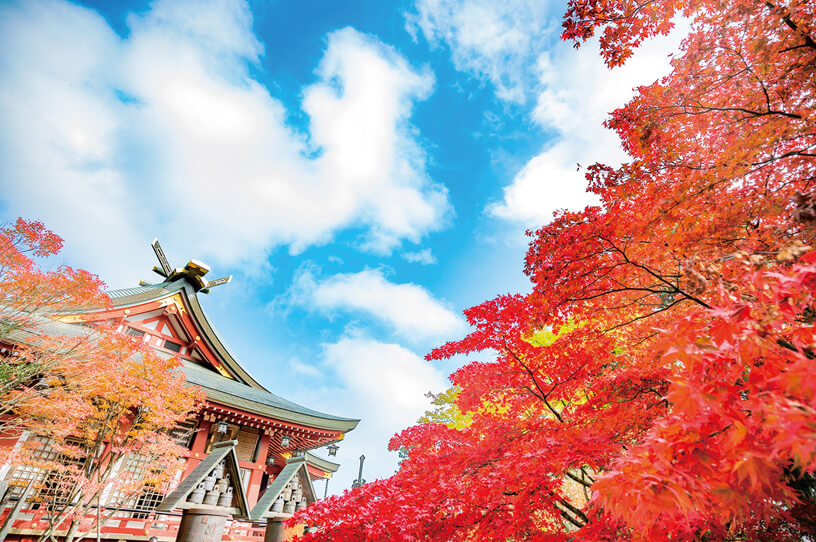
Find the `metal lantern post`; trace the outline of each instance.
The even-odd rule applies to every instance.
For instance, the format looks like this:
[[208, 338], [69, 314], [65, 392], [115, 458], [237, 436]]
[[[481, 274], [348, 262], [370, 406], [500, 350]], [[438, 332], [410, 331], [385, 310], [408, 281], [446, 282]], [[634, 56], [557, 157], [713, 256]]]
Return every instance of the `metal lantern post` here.
[[360, 487], [366, 483], [362, 476], [363, 472], [363, 464], [365, 459], [365, 455], [361, 455], [360, 460], [358, 477], [352, 484], [352, 488], [356, 488]]

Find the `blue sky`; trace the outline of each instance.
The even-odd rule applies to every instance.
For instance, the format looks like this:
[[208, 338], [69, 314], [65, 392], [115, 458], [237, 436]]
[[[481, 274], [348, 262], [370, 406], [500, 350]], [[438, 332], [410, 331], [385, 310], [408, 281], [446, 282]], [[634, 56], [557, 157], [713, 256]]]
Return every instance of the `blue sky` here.
[[467, 333], [461, 310], [496, 295], [528, 288], [521, 272], [526, 230], [545, 223], [557, 208], [579, 209], [590, 202], [579, 165], [622, 160], [615, 136], [601, 127], [607, 111], [625, 102], [634, 88], [668, 71], [668, 55], [679, 43], [676, 35], [649, 43], [626, 67], [610, 72], [600, 63], [593, 42], [577, 51], [558, 40], [563, 3], [522, 0], [307, 1], [179, 0], [92, 2], [28, 0], [0, 5], [0, 216], [39, 219], [66, 239], [65, 262], [97, 272], [113, 289], [155, 279], [150, 241], [157, 236], [174, 266], [195, 257], [210, 264], [215, 275], [235, 274], [233, 282], [202, 298], [209, 315], [249, 370], [274, 392], [308, 406], [364, 420], [343, 442], [338, 458], [344, 466], [328, 486], [331, 493], [350, 487], [360, 453], [366, 453], [366, 479], [387, 476], [395, 470], [396, 457], [385, 450], [390, 435], [413, 422], [428, 406], [424, 393], [446, 388], [446, 375], [465, 360], [429, 364], [420, 359], [432, 347]]

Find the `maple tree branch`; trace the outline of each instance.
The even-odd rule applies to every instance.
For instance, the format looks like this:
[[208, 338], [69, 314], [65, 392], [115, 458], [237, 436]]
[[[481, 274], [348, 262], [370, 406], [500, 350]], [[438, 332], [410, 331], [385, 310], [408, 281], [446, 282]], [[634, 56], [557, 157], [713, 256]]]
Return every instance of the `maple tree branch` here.
[[780, 53], [784, 53], [794, 51], [799, 49], [808, 48], [812, 47], [812, 46], [806, 43], [788, 47], [781, 50], [780, 49]]
[[[794, 113], [790, 113], [779, 110], [757, 111], [739, 107], [728, 107], [708, 105], [703, 104], [695, 105], [687, 103], [681, 105], [684, 115], [689, 115], [693, 116], [700, 115], [711, 112], [741, 112], [756, 118], [773, 115], [780, 115], [789, 118], [798, 119], [802, 119], [801, 115]], [[688, 111], [687, 108], [698, 110], [696, 111]]]
[[623, 21], [628, 21], [638, 14], [645, 8], [660, 0], [651, 0], [647, 2], [634, 2], [635, 6], [633, 9], [627, 9], [620, 11], [620, 15], [604, 17], [599, 14], [595, 16], [595, 20], [604, 24], [619, 23]]
[[682, 302], [687, 300], [687, 298], [681, 298], [674, 301], [670, 304], [666, 306], [652, 312], [635, 317], [625, 322], [615, 325], [600, 332], [600, 333], [604, 334], [617, 329], [624, 327], [633, 323], [640, 320], [644, 319], [668, 310], [674, 306]]
[[784, 339], [781, 338], [776, 340], [777, 344], [782, 347], [793, 352], [803, 355], [809, 359], [815, 359], [816, 355], [812, 350], [808, 349], [804, 349], [800, 350], [796, 346]]
[[559, 512], [559, 515], [574, 526], [578, 528], [584, 528], [585, 524], [577, 520], [569, 515], [566, 511], [561, 509], [556, 506], [556, 508]]
[[[676, 293], [684, 296], [684, 299], [688, 299], [697, 303], [706, 308], [711, 309], [710, 305], [681, 289], [676, 285], [665, 279], [663, 275], [658, 274], [647, 266], [630, 260], [626, 252], [618, 247], [611, 240], [599, 235], [598, 237], [607, 243], [624, 258], [627, 263], [637, 268], [641, 269], [659, 281], [667, 285], [670, 290], [668, 293]], [[677, 303], [670, 304], [668, 308]], [[652, 313], [655, 314], [663, 310]]]
[[588, 516], [580, 509], [574, 506], [565, 499], [560, 499], [559, 503], [563, 505], [567, 508], [573, 513], [581, 518], [584, 522], [588, 522], [589, 520]]
[[507, 345], [505, 340], [504, 348], [524, 369], [532, 379], [536, 387], [539, 391], [541, 395], [535, 394], [534, 395], [543, 401], [552, 414], [556, 417], [559, 422], [564, 423], [565, 422], [561, 415], [557, 411], [549, 402], [546, 394], [539, 384], [536, 377], [532, 371]]
[[[577, 527], [580, 528], [584, 527], [589, 521], [589, 519], [583, 511], [569, 503], [567, 500], [562, 498], [554, 502], [554, 504], [564, 518]], [[559, 508], [559, 505], [564, 507], [566, 510]], [[568, 515], [572, 513], [572, 516]], [[569, 514], [566, 513], [568, 510]]]
[[[805, 152], [801, 150], [797, 150], [793, 151], [790, 151], [783, 154], [777, 156], [771, 155], [769, 158], [751, 163], [751, 165], [756, 166], [763, 166], [775, 161], [795, 156], [810, 158], [816, 157], [816, 154], [812, 153]], [[752, 170], [753, 172], [758, 170]]]
[[630, 344], [630, 347], [633, 348], [638, 346], [650, 339], [654, 337], [660, 335], [656, 332], [652, 332], [654, 333], [649, 334], [635, 342]]
[[803, 36], [805, 42], [804, 45], [810, 48], [816, 49], [816, 41], [808, 34], [801, 29], [791, 17], [789, 13], [785, 13], [780, 7], [768, 1], [764, 1], [765, 5], [770, 8], [772, 12], [775, 12], [780, 15], [784, 23], [795, 32]]
[[582, 473], [582, 477], [585, 477], [594, 483], [595, 481], [595, 479], [585, 471], [586, 467], [581, 466], [580, 469]]
[[[624, 292], [635, 291], [646, 292], [653, 294], [672, 293], [665, 290], [642, 287], [635, 287], [623, 286], [623, 287], [604, 290], [599, 293], [581, 297], [574, 297], [568, 298], [568, 301], [587, 301], [611, 294]], [[639, 299], [645, 299], [649, 295], [643, 297]]]

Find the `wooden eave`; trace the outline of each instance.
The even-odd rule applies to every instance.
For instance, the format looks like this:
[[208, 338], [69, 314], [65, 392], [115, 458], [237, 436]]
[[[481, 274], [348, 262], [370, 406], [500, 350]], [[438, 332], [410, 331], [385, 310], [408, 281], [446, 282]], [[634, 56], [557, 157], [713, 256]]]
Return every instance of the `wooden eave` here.
[[329, 473], [334, 473], [339, 469], [340, 465], [319, 457], [308, 452], [305, 454], [305, 458], [308, 465], [315, 467], [320, 470]]

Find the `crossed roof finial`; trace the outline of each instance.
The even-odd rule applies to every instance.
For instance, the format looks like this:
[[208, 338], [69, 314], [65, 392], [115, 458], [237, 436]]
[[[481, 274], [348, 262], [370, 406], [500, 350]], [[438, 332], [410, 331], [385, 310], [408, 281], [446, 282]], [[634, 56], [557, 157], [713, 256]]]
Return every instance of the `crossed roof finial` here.
[[230, 282], [233, 276], [231, 275], [210, 281], [203, 277], [210, 271], [209, 266], [197, 260], [192, 259], [186, 264], [184, 268], [172, 268], [157, 238], [155, 238], [151, 244], [160, 265], [153, 268], [153, 271], [165, 278], [165, 282], [173, 281], [184, 277], [194, 288], [196, 292], [208, 293], [212, 287], [218, 286]]

